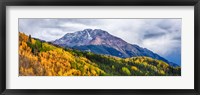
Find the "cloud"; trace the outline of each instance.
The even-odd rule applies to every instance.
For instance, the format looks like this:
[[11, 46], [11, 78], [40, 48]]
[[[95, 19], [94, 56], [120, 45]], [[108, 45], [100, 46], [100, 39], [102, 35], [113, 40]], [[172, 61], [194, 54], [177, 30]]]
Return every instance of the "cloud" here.
[[172, 54], [181, 48], [181, 19], [84, 19], [62, 18], [60, 19], [19, 19], [19, 31], [21, 31], [27, 34], [27, 35], [31, 34], [34, 37], [39, 38], [43, 40], [50, 41], [60, 38], [67, 33], [70, 33], [82, 30], [87, 28], [96, 29], [100, 29], [108, 31], [109, 33], [113, 35], [121, 38], [129, 43], [134, 44], [136, 44], [145, 48], [147, 48], [163, 56], [168, 56]]
[[144, 39], [157, 38], [165, 35], [165, 33], [149, 33], [144, 35]]

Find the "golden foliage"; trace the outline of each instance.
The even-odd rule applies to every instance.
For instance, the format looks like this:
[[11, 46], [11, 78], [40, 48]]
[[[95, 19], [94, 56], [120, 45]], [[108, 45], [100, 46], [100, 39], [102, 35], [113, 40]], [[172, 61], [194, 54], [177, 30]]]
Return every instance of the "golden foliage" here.
[[[95, 64], [83, 57], [80, 57], [78, 58], [74, 56], [70, 53], [66, 51], [61, 48], [58, 48], [54, 46], [50, 45], [46, 43], [42, 43], [42, 49], [44, 49], [44, 51], [39, 52], [37, 55], [33, 54], [32, 50], [31, 49], [27, 44], [28, 40], [28, 36], [22, 33], [20, 33], [20, 37], [19, 54], [19, 61], [20, 59], [19, 66], [19, 74], [23, 76], [85, 76], [83, 75], [90, 76], [95, 76], [100, 74], [101, 73], [105, 73], [104, 71], [90, 64]], [[32, 39], [31, 40], [31, 44], [33, 44], [33, 46], [36, 42], [36, 40]], [[82, 71], [78, 69], [82, 67], [84, 67]]]
[[89, 52], [82, 52], [70, 49], [66, 49], [50, 44], [46, 42], [42, 42], [39, 40], [31, 38], [31, 36], [28, 36], [20, 32], [19, 35], [19, 75], [22, 76], [91, 76], [112, 75], [122, 75], [126, 76], [133, 75], [152, 76], [157, 75], [155, 76], [163, 75], [161, 76], [168, 75], [180, 75], [181, 68], [179, 67], [173, 67], [166, 63], [160, 60], [153, 59], [149, 57], [145, 57], [143, 56], [139, 57], [125, 58], [125, 59], [117, 57], [111, 56], [100, 55]]
[[135, 71], [138, 71], [138, 68], [135, 66], [131, 66], [131, 69]]

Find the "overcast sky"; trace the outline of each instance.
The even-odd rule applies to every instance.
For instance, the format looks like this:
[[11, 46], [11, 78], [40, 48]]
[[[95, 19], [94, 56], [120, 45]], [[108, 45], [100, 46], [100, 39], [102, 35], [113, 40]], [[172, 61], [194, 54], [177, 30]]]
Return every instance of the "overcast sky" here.
[[60, 38], [66, 34], [67, 33], [71, 33], [82, 30], [90, 28], [91, 29], [101, 29], [106, 31], [113, 35], [121, 38], [129, 43], [134, 44], [136, 44], [142, 47], [147, 48], [171, 61], [180, 65], [181, 61], [181, 28], [181, 19], [70, 19], [64, 18], [62, 19], [19, 19], [19, 31], [24, 33], [28, 35], [31, 34], [31, 36], [44, 40], [48, 41], [52, 41], [56, 39]]

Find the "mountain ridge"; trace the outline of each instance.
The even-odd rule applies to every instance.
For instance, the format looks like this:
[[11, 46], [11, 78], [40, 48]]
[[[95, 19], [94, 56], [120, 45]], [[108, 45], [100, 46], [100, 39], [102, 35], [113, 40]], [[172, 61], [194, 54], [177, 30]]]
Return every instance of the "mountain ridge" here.
[[[62, 37], [61, 38], [54, 41], [52, 43], [63, 47], [68, 47], [84, 51], [90, 51], [99, 54], [105, 54], [119, 57], [124, 58], [126, 58], [138, 56], [145, 56], [153, 58], [164, 61], [173, 66], [178, 66], [177, 64], [170, 62], [164, 58], [157, 54], [146, 48], [143, 48], [135, 44], [131, 44], [118, 37], [112, 35], [107, 32], [107, 31], [99, 29], [83, 29], [85, 30], [75, 32], [73, 33], [68, 33], [66, 34]], [[115, 53], [108, 53], [110, 49], [111, 50]], [[116, 54], [117, 53], [119, 54]]]

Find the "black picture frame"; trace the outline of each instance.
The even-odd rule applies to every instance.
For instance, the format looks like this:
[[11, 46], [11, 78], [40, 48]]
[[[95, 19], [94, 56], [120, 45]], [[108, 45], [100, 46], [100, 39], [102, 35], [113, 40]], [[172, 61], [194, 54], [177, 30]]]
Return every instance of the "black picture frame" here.
[[[37, 94], [38, 95], [60, 95], [75, 94], [73, 95], [82, 94], [86, 95], [89, 94], [93, 94], [102, 95], [100, 94], [109, 95], [114, 94], [119, 95], [123, 95], [125, 94], [130, 95], [134, 94], [135, 95], [143, 95], [148, 94], [155, 95], [153, 94], [159, 95], [163, 95], [161, 94], [168, 95], [200, 95], [200, 57], [199, 59], [200, 51], [200, 32], [200, 1], [198, 0], [0, 0], [0, 94], [17, 95]], [[194, 47], [195, 52], [194, 57], [195, 55], [195, 63], [194, 61], [195, 68], [194, 73], [195, 75], [194, 80], [195, 84], [194, 89], [141, 89], [136, 89], [138, 90], [130, 89], [69, 89], [64, 90], [60, 89], [50, 89], [52, 90], [44, 89], [30, 89], [26, 90], [20, 89], [6, 89], [6, 6], [76, 6], [74, 5], [79, 6], [194, 6], [194, 19], [194, 30], [195, 49]]]

